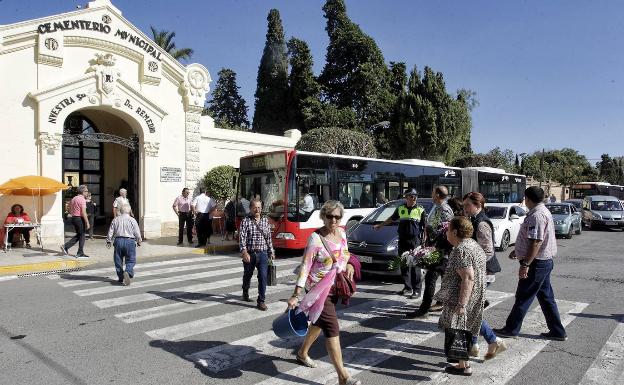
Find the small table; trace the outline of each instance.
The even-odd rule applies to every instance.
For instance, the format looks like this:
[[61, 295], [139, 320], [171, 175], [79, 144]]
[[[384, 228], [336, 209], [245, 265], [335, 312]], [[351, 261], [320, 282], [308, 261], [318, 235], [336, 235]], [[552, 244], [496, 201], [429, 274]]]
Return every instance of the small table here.
[[4, 225], [5, 229], [5, 237], [3, 247], [4, 252], [7, 252], [10, 248], [11, 242], [9, 242], [9, 230], [17, 228], [27, 228], [35, 230], [35, 235], [37, 240], [37, 244], [40, 245], [42, 251], [44, 250], [42, 241], [41, 232], [41, 224], [37, 223], [13, 223]]

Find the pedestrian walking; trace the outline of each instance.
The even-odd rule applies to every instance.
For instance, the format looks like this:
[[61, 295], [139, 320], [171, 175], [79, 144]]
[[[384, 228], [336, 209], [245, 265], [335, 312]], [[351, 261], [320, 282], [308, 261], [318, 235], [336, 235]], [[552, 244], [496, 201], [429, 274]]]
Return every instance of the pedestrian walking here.
[[[439, 327], [445, 331], [445, 354], [448, 358], [453, 338], [458, 338], [456, 330], [465, 331], [466, 352], [470, 350], [472, 343], [472, 335], [476, 335], [482, 330], [487, 333], [492, 332], [488, 324], [483, 319], [483, 302], [485, 298], [485, 273], [486, 257], [484, 252], [477, 242], [472, 239], [473, 228], [469, 219], [465, 217], [455, 217], [450, 221], [446, 236], [453, 248], [450, 254], [447, 269], [442, 279], [441, 291], [435, 297], [444, 303], [444, 308], [438, 322]], [[472, 375], [472, 368], [467, 360], [459, 360], [457, 365], [450, 365], [445, 368], [446, 373], [467, 376]]]
[[300, 307], [308, 316], [311, 324], [303, 342], [296, 355], [297, 361], [307, 367], [316, 368], [317, 364], [310, 358], [308, 353], [311, 346], [323, 331], [326, 341], [326, 348], [331, 361], [337, 373], [340, 385], [361, 385], [361, 381], [350, 377], [343, 363], [339, 337], [339, 326], [335, 306], [338, 300], [331, 290], [334, 285], [336, 274], [346, 271], [349, 279], [353, 279], [356, 274], [356, 267], [351, 263], [348, 251], [346, 235], [340, 224], [344, 211], [343, 205], [337, 201], [326, 201], [320, 209], [319, 217], [323, 220], [324, 226], [310, 236], [303, 257], [294, 293], [288, 301], [288, 307], [293, 310], [301, 302], [299, 298], [304, 288], [307, 294], [302, 298]]
[[108, 232], [106, 240], [106, 245], [109, 249], [114, 241], [114, 262], [116, 271], [118, 278], [118, 283], [128, 286], [134, 276], [134, 267], [136, 263], [136, 246], [140, 246], [142, 241], [140, 230], [137, 221], [129, 215], [132, 209], [129, 204], [124, 204], [118, 208], [119, 210], [119, 215], [113, 219]]
[[267, 281], [268, 265], [269, 259], [274, 259], [274, 253], [271, 236], [271, 229], [267, 217], [262, 216], [262, 201], [253, 199], [250, 203], [250, 215], [243, 219], [240, 227], [239, 244], [244, 270], [242, 287], [243, 291], [242, 299], [247, 302], [250, 302], [249, 293], [250, 283], [254, 270], [257, 269], [258, 287], [257, 307], [259, 310], [266, 311], [265, 297]]
[[201, 187], [199, 189], [200, 194], [192, 200], [192, 208], [195, 215], [195, 223], [198, 241], [197, 247], [201, 247], [210, 242], [210, 236], [212, 232], [212, 224], [211, 217], [216, 207], [216, 201], [207, 195], [205, 188]]
[[[126, 204], [130, 206], [130, 203], [127, 197], [127, 190], [124, 188], [120, 188], [119, 191], [119, 196], [115, 198], [114, 202], [113, 203], [113, 211], [114, 217], [118, 216], [119, 214], [119, 209], [122, 205]], [[132, 210], [131, 208], [129, 214], [130, 216], [134, 216]]]
[[[418, 195], [416, 189], [413, 188], [405, 193], [406, 203], [399, 206], [391, 216], [383, 222], [373, 226], [374, 230], [398, 220], [398, 254], [401, 255], [407, 251], [411, 251], [422, 243], [423, 234], [426, 224], [426, 213], [422, 206], [417, 205], [417, 199]], [[420, 267], [413, 267], [401, 266], [401, 273], [404, 280], [404, 287], [396, 294], [400, 295], [409, 294], [410, 298], [416, 298], [420, 297], [422, 274]]]
[[74, 227], [76, 234], [66, 243], [60, 246], [62, 252], [66, 255], [68, 255], [68, 250], [78, 242], [78, 251], [75, 258], [90, 258], [84, 253], [85, 231], [90, 229], [89, 219], [86, 210], [86, 200], [85, 198], [89, 192], [87, 186], [81, 184], [77, 189], [78, 194], [72, 198], [69, 204], [69, 213], [71, 216], [71, 222]]
[[[485, 198], [480, 192], [472, 192], [465, 195], [463, 203], [464, 207], [464, 211], [469, 218], [474, 229], [472, 239], [476, 241], [483, 250], [486, 256], [486, 288], [490, 286], [495, 280], [495, 273], [502, 271], [495, 252], [494, 227], [491, 221], [487, 216], [484, 209], [485, 205]], [[485, 356], [485, 359], [491, 359], [507, 349], [504, 341], [497, 337], [484, 320], [479, 334], [483, 336], [488, 344], [488, 351]], [[474, 334], [472, 338], [472, 346], [469, 353], [472, 357], [479, 357], [478, 335]], [[489, 307], [489, 302], [486, 298], [484, 301], [484, 308]]]
[[516, 292], [515, 302], [503, 328], [494, 330], [500, 337], [513, 337], [519, 334], [525, 316], [535, 297], [537, 297], [549, 331], [540, 334], [544, 337], [553, 340], [563, 341], [567, 339], [566, 331], [562, 324], [550, 278], [553, 267], [553, 258], [558, 254], [552, 215], [543, 203], [544, 197], [544, 190], [533, 185], [525, 190], [526, 203], [529, 211], [520, 229], [515, 246], [515, 250], [510, 253], [509, 258], [519, 260], [520, 264], [518, 275], [519, 279]]
[[230, 240], [234, 240], [234, 234], [236, 230], [235, 223], [236, 215], [236, 211], [235, 198], [233, 195], [226, 203], [224, 207], [225, 225], [225, 239], [226, 241]]
[[427, 235], [427, 244], [434, 247], [445, 256], [437, 265], [427, 267], [425, 275], [425, 285], [422, 302], [417, 310], [407, 314], [407, 318], [414, 318], [425, 317], [430, 310], [437, 311], [442, 310], [442, 303], [437, 303], [432, 310], [432, 302], [438, 277], [443, 275], [448, 258], [446, 256], [450, 252], [451, 248], [446, 238], [444, 230], [444, 224], [449, 222], [454, 216], [453, 211], [447, 202], [449, 194], [448, 189], [444, 186], [435, 186], [432, 192], [432, 198], [434, 205], [427, 217], [426, 227]]
[[86, 198], [86, 210], [88, 218], [89, 224], [89, 239], [92, 240], [94, 239], [94, 235], [93, 235], [95, 223], [96, 206], [95, 202], [92, 201], [92, 197], [90, 192], [89, 192]]
[[189, 196], [190, 192], [189, 189], [185, 187], [182, 191], [180, 196], [177, 197], [174, 201], [172, 207], [178, 218], [179, 229], [178, 234], [178, 240], [177, 245], [182, 245], [183, 243], [184, 231], [186, 227], [187, 241], [190, 246], [193, 242], [193, 236], [192, 232], [193, 224], [193, 218], [191, 204], [191, 200]]

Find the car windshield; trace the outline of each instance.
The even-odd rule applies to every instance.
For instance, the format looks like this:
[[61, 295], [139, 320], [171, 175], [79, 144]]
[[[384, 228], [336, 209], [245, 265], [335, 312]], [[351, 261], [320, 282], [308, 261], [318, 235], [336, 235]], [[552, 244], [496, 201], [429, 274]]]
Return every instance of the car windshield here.
[[578, 209], [581, 209], [582, 207], [582, 201], [564, 201], [564, 203], [569, 203], [573, 205]]
[[491, 219], [502, 219], [506, 218], [507, 208], [505, 207], [490, 206], [486, 206], [485, 209], [486, 215]]
[[591, 210], [600, 211], [621, 211], [622, 209], [622, 205], [617, 201], [592, 201], [591, 206]]
[[570, 212], [569, 207], [566, 205], [547, 205], [547, 207], [551, 213], [551, 214], [556, 215], [568, 215]]
[[[371, 224], [381, 223], [387, 219], [395, 212], [396, 208], [402, 204], [406, 204], [404, 200], [396, 200], [378, 208], [371, 212], [368, 216], [363, 219], [362, 223]], [[432, 201], [419, 201], [416, 205], [422, 206], [425, 210], [427, 214], [433, 205]], [[392, 224], [396, 226], [396, 222]]]

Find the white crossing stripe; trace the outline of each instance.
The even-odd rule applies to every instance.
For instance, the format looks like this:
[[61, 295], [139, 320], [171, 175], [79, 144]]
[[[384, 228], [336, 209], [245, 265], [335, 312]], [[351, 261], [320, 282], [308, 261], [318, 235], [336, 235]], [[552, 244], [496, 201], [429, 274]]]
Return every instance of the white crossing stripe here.
[[579, 384], [580, 385], [624, 384], [624, 316], [618, 320], [618, 323], [613, 332], [592, 364]]
[[11, 275], [9, 276], [0, 276], [0, 282], [4, 281], [15, 280], [13, 279], [18, 279], [18, 276], [16, 275]]
[[[168, 289], [160, 291], [159, 294], [145, 293], [94, 301], [93, 304], [100, 308], [107, 308], [154, 300], [165, 298], [175, 297], [182, 293], [198, 293], [240, 284], [242, 283], [242, 277], [236, 277], [207, 283], [203, 283]], [[292, 276], [292, 272], [287, 266], [301, 263], [293, 261], [289, 263], [282, 263], [278, 264], [286, 269], [278, 269], [277, 274], [277, 278]]]
[[[198, 262], [209, 261], [215, 261], [227, 259], [235, 259], [231, 256], [209, 256], [207, 257], [200, 257], [181, 259], [174, 259], [157, 262], [150, 262], [144, 263], [140, 262], [135, 266], [135, 270], [142, 271], [146, 268], [165, 266]], [[57, 280], [62, 277], [73, 276], [108, 274], [116, 274], [114, 266], [109, 267], [89, 270], [81, 270], [71, 273], [55, 274], [47, 276], [50, 280]]]
[[[204, 269], [232, 265], [240, 265], [241, 261], [230, 258], [229, 260], [206, 263], [164, 268], [137, 273], [142, 278], [146, 276], [152, 276], [162, 274], [172, 273]], [[65, 287], [71, 287], [88, 284], [100, 283], [103, 281], [83, 280], [68, 280], [63, 282], [59, 282], [59, 285]], [[114, 280], [117, 280], [116, 272], [112, 274], [115, 276]]]
[[[188, 359], [216, 373], [242, 364], [262, 356], [274, 355], [280, 352], [284, 353], [301, 344], [301, 338], [281, 339], [277, 338], [272, 331], [268, 331], [226, 344], [220, 345], [187, 355]], [[338, 309], [337, 313], [341, 331], [384, 313], [387, 314], [390, 309], [390, 301], [399, 306], [407, 304], [414, 305], [414, 302], [405, 297], [392, 294], [367, 301], [354, 306]], [[488, 296], [492, 303], [498, 303], [512, 294], [492, 291], [488, 291]], [[358, 288], [363, 289], [365, 285], [358, 285]], [[348, 319], [341, 319], [344, 315]], [[370, 289], [375, 288], [368, 285]]]
[[[228, 269], [197, 273], [150, 280], [132, 282], [132, 285], [128, 287], [124, 286], [108, 286], [74, 291], [75, 294], [79, 296], [87, 296], [111, 293], [124, 290], [160, 285], [184, 281], [189, 280], [207, 278], [222, 275], [239, 273], [243, 272], [243, 267], [241, 262], [241, 266]], [[288, 263], [275, 264], [281, 266], [299, 264], [301, 261], [288, 261]], [[292, 271], [287, 273], [292, 274]]]
[[[230, 293], [223, 295], [217, 295], [199, 299], [189, 299], [184, 302], [180, 302], [133, 311], [117, 314], [114, 316], [127, 323], [134, 323], [151, 319], [207, 308], [225, 303], [231, 304], [240, 303], [245, 303], [240, 298], [242, 295], [242, 290]], [[266, 291], [267, 296], [277, 292], [292, 289], [293, 285], [281, 284], [273, 286], [267, 286]], [[258, 288], [250, 288], [248, 292], [251, 298], [257, 296]]]
[[[154, 339], [158, 339], [170, 341], [176, 341], [196, 335], [221, 329], [227, 327], [234, 326], [260, 318], [264, 318], [285, 312], [286, 306], [285, 301], [279, 300], [267, 304], [267, 311], [260, 312], [254, 307], [210, 317], [205, 318], [150, 331], [145, 333]], [[291, 288], [294, 286], [289, 286], [285, 289]]]
[[[350, 375], [354, 376], [384, 361], [405, 351], [405, 344], [413, 345], [421, 343], [440, 332], [434, 323], [424, 330], [423, 325], [413, 322], [399, 326], [350, 346], [343, 351], [343, 360], [349, 368]], [[551, 341], [543, 339], [536, 339], [520, 338], [516, 341], [507, 339], [509, 349], [499, 357], [494, 360], [488, 361], [478, 365], [473, 365], [473, 373], [472, 377], [452, 376], [442, 372], [434, 373], [431, 378], [419, 383], [434, 384], [504, 384], [511, 379], [537, 354]], [[302, 383], [302, 379], [308, 379], [313, 378], [315, 383], [326, 384], [337, 384], [337, 378], [327, 355], [317, 361], [318, 368], [312, 369], [300, 366], [276, 377], [258, 383], [264, 385], [270, 385]], [[544, 328], [542, 311], [538, 308], [528, 313], [524, 323], [526, 332], [536, 333]], [[576, 316], [569, 314], [582, 311], [588, 304], [566, 301], [558, 301], [560, 309], [566, 309], [562, 321], [567, 326]]]

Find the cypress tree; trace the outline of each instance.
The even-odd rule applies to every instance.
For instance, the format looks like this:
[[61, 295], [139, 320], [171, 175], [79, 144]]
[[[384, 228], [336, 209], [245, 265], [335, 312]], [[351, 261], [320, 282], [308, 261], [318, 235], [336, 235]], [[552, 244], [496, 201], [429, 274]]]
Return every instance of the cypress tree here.
[[218, 79], [215, 87], [212, 93], [212, 98], [208, 102], [208, 106], [207, 110], [208, 114], [214, 118], [216, 127], [243, 130], [249, 129], [249, 122], [247, 117], [248, 109], [245, 101], [237, 91], [241, 88], [237, 86], [236, 78], [236, 74], [233, 70], [226, 68], [222, 68], [218, 74]]
[[306, 42], [292, 37], [287, 44], [290, 60], [289, 89], [288, 92], [288, 115], [290, 128], [294, 128], [298, 129], [304, 134], [307, 130], [305, 123], [306, 115], [303, 110], [307, 108], [319, 100], [320, 95], [320, 86], [314, 76], [312, 68], [313, 64], [313, 59], [309, 48]]
[[265, 46], [258, 70], [257, 85], [255, 96], [255, 108], [253, 120], [253, 129], [258, 132], [277, 135], [282, 135], [287, 127], [288, 117], [285, 111], [287, 107], [288, 77], [287, 71], [288, 67], [288, 62], [285, 39], [279, 10], [271, 9], [267, 17], [268, 27]]

